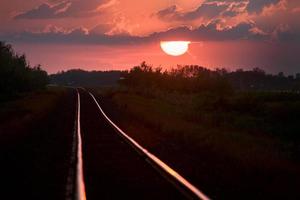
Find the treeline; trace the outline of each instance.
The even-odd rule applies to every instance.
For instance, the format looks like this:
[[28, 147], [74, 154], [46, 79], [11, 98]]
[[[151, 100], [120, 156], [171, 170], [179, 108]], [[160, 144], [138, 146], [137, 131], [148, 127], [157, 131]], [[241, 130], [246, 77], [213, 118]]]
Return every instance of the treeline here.
[[69, 86], [91, 86], [89, 87], [98, 86], [112, 86], [117, 84], [120, 78], [121, 71], [86, 71], [79, 69], [73, 69], [73, 70], [58, 72], [60, 73], [50, 75], [50, 79], [52, 84], [62, 85]]
[[300, 89], [300, 75], [298, 72], [295, 77], [294, 75], [285, 76], [283, 72], [279, 72], [277, 75], [269, 74], [268, 74], [263, 70], [259, 68], [253, 68], [252, 70], [244, 71], [243, 69], [239, 69], [233, 72], [229, 72], [225, 71], [224, 75], [228, 80], [234, 87], [235, 88], [239, 90], [247, 90], [276, 91], [299, 91]]
[[286, 77], [282, 72], [277, 75], [268, 74], [261, 69], [255, 68], [252, 70], [245, 71], [241, 69], [231, 72], [223, 68], [212, 70], [196, 65], [191, 65], [179, 66], [170, 70], [163, 71], [162, 68], [154, 68], [144, 62], [142, 64], [122, 73], [122, 79], [120, 83], [131, 88], [139, 88], [143, 89], [150, 88], [188, 93], [201, 92], [215, 92], [223, 94], [230, 94], [233, 90], [274, 91], [292, 90], [296, 91], [300, 90], [300, 76], [298, 73], [296, 77], [290, 76]]
[[170, 70], [163, 71], [162, 68], [154, 68], [150, 66], [144, 62], [139, 66], [135, 66], [129, 71], [123, 72], [122, 77], [119, 84], [125, 85], [132, 88], [151, 89], [158, 89], [172, 91], [177, 91], [187, 93], [191, 92], [208, 91], [213, 91], [218, 92], [227, 93], [231, 92], [232, 88], [228, 81], [224, 77], [223, 75], [218, 72], [214, 71], [195, 65], [183, 66], [179, 66]]
[[20, 55], [14, 52], [12, 46], [3, 42], [0, 42], [0, 100], [14, 96], [24, 92], [28, 92], [41, 89], [45, 87], [48, 83], [48, 76], [46, 72], [41, 69], [40, 65], [32, 67], [29, 65], [24, 54]]

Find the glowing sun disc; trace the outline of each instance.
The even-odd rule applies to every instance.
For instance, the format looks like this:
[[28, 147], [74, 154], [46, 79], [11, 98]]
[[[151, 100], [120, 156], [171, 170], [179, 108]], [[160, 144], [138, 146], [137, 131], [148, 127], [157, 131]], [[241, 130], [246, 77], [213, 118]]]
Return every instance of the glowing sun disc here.
[[160, 44], [161, 49], [167, 54], [173, 56], [178, 56], [182, 55], [186, 53], [189, 47], [190, 41], [161, 41]]

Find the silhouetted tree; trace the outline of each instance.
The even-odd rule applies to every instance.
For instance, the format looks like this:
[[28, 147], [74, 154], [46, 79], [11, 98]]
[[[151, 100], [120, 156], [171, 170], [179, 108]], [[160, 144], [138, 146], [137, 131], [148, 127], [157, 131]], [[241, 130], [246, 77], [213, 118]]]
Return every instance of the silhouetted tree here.
[[123, 72], [124, 79], [120, 83], [129, 87], [143, 90], [151, 88], [154, 89], [182, 92], [187, 93], [212, 92], [224, 95], [229, 94], [235, 89], [238, 90], [260, 90], [264, 91], [269, 90], [300, 90], [300, 78], [296, 79], [292, 76], [285, 77], [283, 73], [276, 75], [267, 74], [264, 70], [258, 68], [254, 68], [251, 70], [246, 70], [240, 69], [230, 72], [223, 68], [217, 68], [216, 70], [212, 70], [196, 65], [187, 65], [183, 66], [179, 65], [175, 68], [162, 72], [162, 68], [154, 68], [143, 62], [141, 65], [133, 67], [131, 70]]
[[135, 66], [129, 71], [124, 72], [123, 75], [124, 79], [120, 83], [129, 87], [143, 90], [150, 89], [164, 90], [171, 91], [175, 91], [184, 93], [205, 92], [217, 92], [221, 94], [226, 94], [232, 91], [229, 82], [225, 79], [225, 75], [227, 72], [224, 68], [220, 71], [212, 71], [203, 67], [196, 65], [188, 65], [182, 66], [178, 65], [177, 68], [172, 68], [171, 70], [162, 72], [162, 68], [153, 68], [152, 66], [148, 66], [144, 61], [140, 66]]
[[40, 65], [34, 67], [30, 67], [26, 59], [25, 55], [19, 55], [14, 52], [11, 45], [0, 42], [0, 99], [15, 95], [22, 92], [27, 92], [44, 88], [48, 82], [48, 77], [46, 72], [41, 69]]

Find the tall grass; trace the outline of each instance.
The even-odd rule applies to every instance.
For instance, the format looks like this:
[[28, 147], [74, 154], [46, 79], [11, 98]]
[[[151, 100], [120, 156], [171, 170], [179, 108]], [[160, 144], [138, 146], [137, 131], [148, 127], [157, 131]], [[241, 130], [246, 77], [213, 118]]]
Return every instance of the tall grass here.
[[134, 92], [110, 92], [110, 96], [122, 111], [128, 114], [128, 119], [132, 119], [156, 132], [163, 133], [179, 138], [181, 142], [187, 145], [204, 146], [209, 146], [216, 149], [221, 152], [247, 163], [259, 160], [266, 162], [278, 162], [275, 160], [288, 159], [298, 159], [299, 151], [297, 147], [299, 144], [298, 125], [300, 121], [300, 95], [295, 94], [275, 93], [257, 93], [253, 92], [239, 93], [225, 97], [212, 94], [189, 94], [185, 95], [176, 93], [152, 92], [152, 97]]

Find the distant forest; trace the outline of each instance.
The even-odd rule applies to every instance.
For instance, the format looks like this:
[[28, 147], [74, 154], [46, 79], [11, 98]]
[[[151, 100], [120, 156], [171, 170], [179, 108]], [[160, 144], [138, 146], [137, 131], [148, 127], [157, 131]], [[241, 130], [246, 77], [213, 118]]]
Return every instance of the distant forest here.
[[103, 86], [113, 86], [117, 84], [119, 80], [121, 75], [121, 71], [92, 71], [90, 72], [79, 69], [75, 69], [64, 72], [64, 71], [54, 74], [50, 75], [51, 84], [70, 86], [84, 86], [88, 87]]
[[122, 72], [122, 80], [120, 80], [120, 84], [134, 88], [151, 88], [172, 91], [177, 91], [186, 93], [195, 92], [203, 92], [212, 91], [220, 93], [229, 93], [233, 90], [246, 91], [300, 91], [300, 74], [296, 74], [296, 76], [285, 76], [283, 72], [281, 72], [276, 75], [268, 74], [260, 68], [256, 68], [247, 71], [242, 69], [240, 69], [231, 72], [223, 68], [212, 70], [196, 65], [177, 66], [177, 68], [163, 71], [162, 68], [154, 68], [144, 62], [140, 65], [132, 68], [131, 70]]
[[13, 50], [12, 46], [3, 42], [0, 42], [0, 101], [4, 99], [10, 98], [18, 95], [25, 92], [29, 92], [37, 90], [42, 89], [48, 84], [49, 79], [46, 71], [42, 70], [40, 65], [32, 67], [29, 65], [24, 54], [20, 55]]
[[219, 68], [212, 70], [206, 68], [198, 65], [192, 65], [178, 66], [169, 70], [164, 70], [160, 67], [156, 68], [144, 62], [127, 71], [86, 71], [79, 69], [74, 69], [67, 71], [63, 71], [49, 76], [52, 84], [71, 86], [88, 86], [92, 87], [101, 86], [114, 86], [119, 85], [137, 89], [158, 89], [172, 91], [177, 91], [186, 93], [195, 92], [203, 92], [207, 91], [216, 92], [229, 93], [233, 90], [246, 91], [300, 91], [300, 74], [286, 76], [281, 72], [276, 75], [268, 74], [263, 70], [259, 68], [254, 68], [251, 70], [247, 70], [239, 69], [235, 71], [229, 71], [223, 68]]

